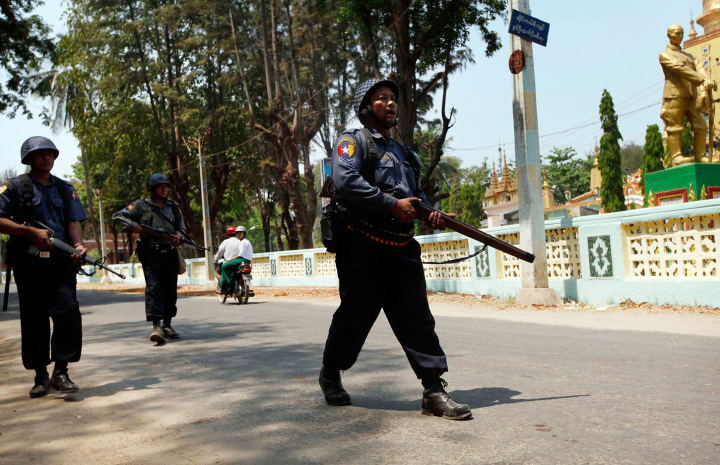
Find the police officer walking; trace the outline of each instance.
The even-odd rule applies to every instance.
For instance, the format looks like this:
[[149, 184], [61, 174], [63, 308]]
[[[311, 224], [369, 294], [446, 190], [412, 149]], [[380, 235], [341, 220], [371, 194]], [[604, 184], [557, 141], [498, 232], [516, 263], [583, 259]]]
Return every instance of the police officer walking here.
[[[396, 124], [398, 85], [392, 80], [373, 79], [361, 84], [353, 103], [354, 109], [364, 128], [346, 130], [337, 139], [332, 157], [332, 182], [340, 199], [332, 201], [330, 208], [338, 213], [340, 228], [335, 227], [334, 237], [341, 236], [335, 252], [341, 302], [333, 317], [326, 343], [319, 380], [326, 402], [331, 405], [349, 405], [352, 399], [341, 383], [340, 370], [348, 370], [355, 363], [368, 334], [378, 315], [383, 310], [416, 375], [423, 384], [422, 413], [456, 420], [471, 416], [469, 405], [456, 403], [445, 391], [447, 384], [440, 376], [448, 370], [446, 358], [434, 329], [435, 322], [428, 305], [420, 246], [412, 237], [416, 215], [413, 204], [427, 201], [420, 185], [421, 162], [414, 153], [391, 138], [391, 128]], [[429, 221], [435, 230], [445, 226], [439, 213], [435, 211]]]
[[[68, 364], [80, 361], [82, 345], [82, 321], [76, 294], [77, 263], [82, 259], [77, 255], [70, 257], [54, 250], [50, 241], [51, 233], [57, 239], [72, 245], [84, 256], [87, 252], [83, 244], [81, 222], [88, 218], [73, 185], [50, 174], [59, 151], [50, 139], [43, 137], [30, 137], [21, 146], [21, 162], [31, 167], [29, 173], [5, 181], [0, 187], [0, 232], [10, 236], [8, 247], [8, 265], [13, 268], [19, 298], [23, 364], [26, 369], [35, 371], [35, 381], [29, 396], [35, 398], [47, 395], [50, 387], [63, 393], [78, 392], [78, 386], [71, 381], [68, 375]], [[51, 228], [53, 232], [23, 225], [30, 221], [38, 221]], [[48, 374], [47, 367], [51, 361], [56, 362], [51, 379]], [[40, 251], [35, 254], [28, 253], [33, 245]], [[54, 323], [51, 337], [50, 318]]]
[[[141, 238], [137, 245], [137, 254], [142, 265], [146, 283], [145, 296], [146, 319], [154, 324], [150, 340], [159, 345], [165, 344], [166, 339], [176, 339], [181, 336], [171, 327], [171, 322], [177, 313], [177, 286], [179, 267], [180, 234], [186, 235], [186, 227], [178, 204], [168, 199], [170, 181], [164, 174], [154, 173], [147, 179], [147, 189], [152, 196], [147, 199], [140, 199], [113, 215], [113, 219], [126, 231], [137, 233]], [[144, 232], [142, 224], [174, 236], [171, 240], [148, 235]]]

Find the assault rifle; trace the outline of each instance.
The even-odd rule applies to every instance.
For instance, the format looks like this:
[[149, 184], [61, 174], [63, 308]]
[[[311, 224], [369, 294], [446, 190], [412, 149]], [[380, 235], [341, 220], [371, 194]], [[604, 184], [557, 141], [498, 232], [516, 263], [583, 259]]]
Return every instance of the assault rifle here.
[[[83, 256], [80, 251], [55, 237], [53, 230], [38, 220], [35, 220], [24, 223], [24, 225], [39, 229], [47, 230], [51, 233], [49, 239], [54, 250], [59, 251], [70, 256], [75, 254], [81, 257], [84, 263], [92, 266], [93, 270], [89, 272], [78, 266], [78, 272], [88, 276], [94, 275], [98, 269], [103, 269], [118, 276], [123, 279], [127, 278], [123, 275], [116, 272], [105, 265], [105, 258], [99, 260], [87, 255]], [[7, 268], [5, 291], [3, 302], [3, 311], [7, 311], [11, 268], [9, 264]], [[29, 254], [41, 257], [49, 257], [49, 251], [41, 251], [33, 244], [28, 250]]]
[[476, 228], [428, 206], [418, 202], [413, 205], [418, 216], [424, 219], [428, 220], [431, 213], [436, 212], [440, 213], [444, 221], [445, 227], [496, 249], [507, 254], [532, 264], [535, 259], [535, 255], [525, 251], [486, 233]]
[[[185, 244], [194, 248], [197, 250], [210, 251], [210, 249], [202, 246], [194, 242], [192, 239], [188, 238], [179, 237], [170, 233], [145, 225], [141, 225], [144, 235], [150, 236], [162, 239], [171, 240], [175, 239], [179, 240], [183, 244]], [[122, 226], [117, 225], [118, 230], [122, 230]]]
[[[127, 279], [125, 276], [109, 268], [105, 264], [105, 258], [97, 259], [88, 255], [81, 255], [81, 252], [68, 244], [54, 237], [54, 231], [38, 220], [34, 220], [26, 223], [24, 225], [40, 229], [48, 230], [51, 234], [49, 239], [54, 249], [69, 255], [75, 254], [81, 257], [82, 261], [86, 264], [91, 265], [94, 269], [89, 273], [81, 269], [82, 274], [89, 276], [94, 275], [98, 269], [103, 269], [123, 279]], [[39, 256], [46, 252], [40, 251], [34, 244], [28, 249], [28, 253]]]

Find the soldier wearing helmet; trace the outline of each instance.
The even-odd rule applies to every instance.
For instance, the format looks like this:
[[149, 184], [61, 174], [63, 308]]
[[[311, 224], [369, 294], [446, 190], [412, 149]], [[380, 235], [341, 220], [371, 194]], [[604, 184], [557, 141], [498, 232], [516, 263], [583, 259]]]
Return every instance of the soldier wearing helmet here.
[[[68, 377], [68, 363], [79, 362], [82, 346], [82, 331], [81, 316], [76, 295], [76, 266], [61, 254], [55, 253], [49, 239], [49, 231], [21, 225], [29, 220], [38, 220], [53, 230], [54, 237], [72, 245], [84, 255], [87, 251], [83, 244], [81, 222], [88, 218], [72, 184], [52, 175], [51, 171], [59, 152], [52, 141], [44, 137], [30, 137], [21, 146], [21, 163], [30, 166], [30, 173], [6, 180], [0, 187], [0, 232], [10, 236], [8, 247], [8, 271], [13, 268], [19, 298], [22, 344], [22, 360], [26, 369], [36, 371], [35, 382], [29, 397], [41, 397], [46, 395], [51, 387], [61, 392], [78, 392], [78, 387]], [[41, 251], [37, 256], [26, 253], [32, 245]], [[47, 365], [56, 362], [51, 378], [48, 374]], [[54, 322], [51, 338], [50, 318]], [[81, 257], [73, 255], [78, 263]]]
[[[340, 236], [339, 244], [335, 244], [341, 303], [334, 315], [326, 343], [319, 380], [326, 402], [331, 405], [349, 405], [351, 400], [341, 381], [340, 371], [350, 369], [357, 359], [366, 338], [382, 308], [416, 375], [424, 387], [422, 413], [460, 420], [471, 415], [470, 408], [451, 399], [444, 389], [447, 384], [440, 376], [448, 370], [445, 355], [434, 330], [435, 322], [428, 305], [420, 245], [412, 238], [416, 215], [413, 204], [427, 201], [420, 184], [421, 163], [415, 154], [404, 145], [391, 138], [391, 129], [397, 124], [398, 86], [394, 81], [386, 79], [372, 79], [360, 85], [353, 102], [353, 109], [364, 128], [346, 130], [336, 139], [332, 160], [331, 179], [339, 198], [333, 199], [328, 208], [334, 215], [333, 239]], [[434, 229], [442, 229], [444, 225], [440, 214], [436, 212], [429, 218]]]
[[[113, 218], [121, 229], [141, 235], [137, 247], [138, 258], [142, 264], [146, 282], [145, 297], [145, 310], [147, 321], [153, 322], [153, 329], [149, 339], [159, 345], [164, 344], [167, 339], [176, 339], [181, 336], [171, 327], [171, 322], [177, 313], [177, 284], [179, 269], [179, 260], [181, 256], [179, 252], [181, 234], [186, 236], [186, 227], [178, 204], [168, 199], [170, 181], [166, 175], [156, 172], [148, 177], [146, 186], [151, 198], [140, 199], [114, 214]], [[176, 236], [172, 241], [143, 234], [142, 224]]]

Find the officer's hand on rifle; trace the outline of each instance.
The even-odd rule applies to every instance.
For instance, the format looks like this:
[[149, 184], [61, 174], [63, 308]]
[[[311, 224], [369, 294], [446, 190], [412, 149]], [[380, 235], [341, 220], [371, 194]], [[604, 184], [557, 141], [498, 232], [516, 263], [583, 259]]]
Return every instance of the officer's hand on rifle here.
[[135, 228], [133, 228], [132, 232], [137, 234], [141, 235], [143, 234], [143, 230], [141, 225], [139, 224], [137, 224]]
[[37, 228], [29, 227], [30, 231], [29, 235], [33, 243], [38, 249], [42, 251], [49, 250], [53, 250], [53, 247], [50, 238], [52, 236], [52, 232], [48, 230], [39, 229]]
[[421, 202], [421, 199], [414, 197], [408, 198], [398, 199], [396, 205], [392, 208], [392, 215], [402, 223], [406, 223], [411, 222], [415, 219], [417, 215], [415, 210], [413, 204]]
[[181, 244], [181, 240], [182, 238], [179, 234], [174, 236], [171, 239], [174, 246], [179, 247]]
[[[427, 222], [433, 229], [440, 230], [445, 229], [445, 223], [443, 218], [443, 214], [439, 211], [433, 211], [428, 218]], [[456, 218], [456, 214], [452, 213], [443, 213], [452, 218]]]
[[81, 252], [80, 255], [76, 254], [71, 255], [74, 261], [80, 265], [84, 264], [82, 256], [83, 257], [86, 255], [88, 251], [87, 250], [83, 244], [77, 244], [73, 247], [80, 252]]

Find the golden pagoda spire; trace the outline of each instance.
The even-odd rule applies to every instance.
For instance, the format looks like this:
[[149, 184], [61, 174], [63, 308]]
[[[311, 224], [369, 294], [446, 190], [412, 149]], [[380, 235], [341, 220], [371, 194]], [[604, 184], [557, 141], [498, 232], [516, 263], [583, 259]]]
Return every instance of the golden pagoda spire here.
[[593, 167], [598, 167], [599, 165], [598, 159], [599, 155], [599, 148], [597, 144], [597, 139], [596, 137], [595, 154], [593, 165]]
[[601, 173], [599, 167], [599, 148], [597, 145], [597, 139], [596, 141], [595, 152], [595, 156], [592, 169], [591, 170], [591, 174], [590, 187], [591, 191], [598, 195], [600, 191], [602, 180]]
[[507, 163], [506, 154], [504, 149], [503, 152], [503, 163], [502, 180], [502, 184], [504, 189], [507, 190], [510, 185], [511, 182], [510, 177], [510, 172]]
[[489, 193], [486, 195], [492, 195], [498, 188], [498, 179], [497, 175], [495, 162], [493, 162], [493, 167], [491, 175], [491, 179], [489, 189]]
[[695, 29], [694, 28], [694, 21], [692, 17], [692, 12], [691, 14], [691, 21], [690, 19], [691, 28], [689, 34], [690, 39], [694, 39], [697, 35], [697, 33]]

